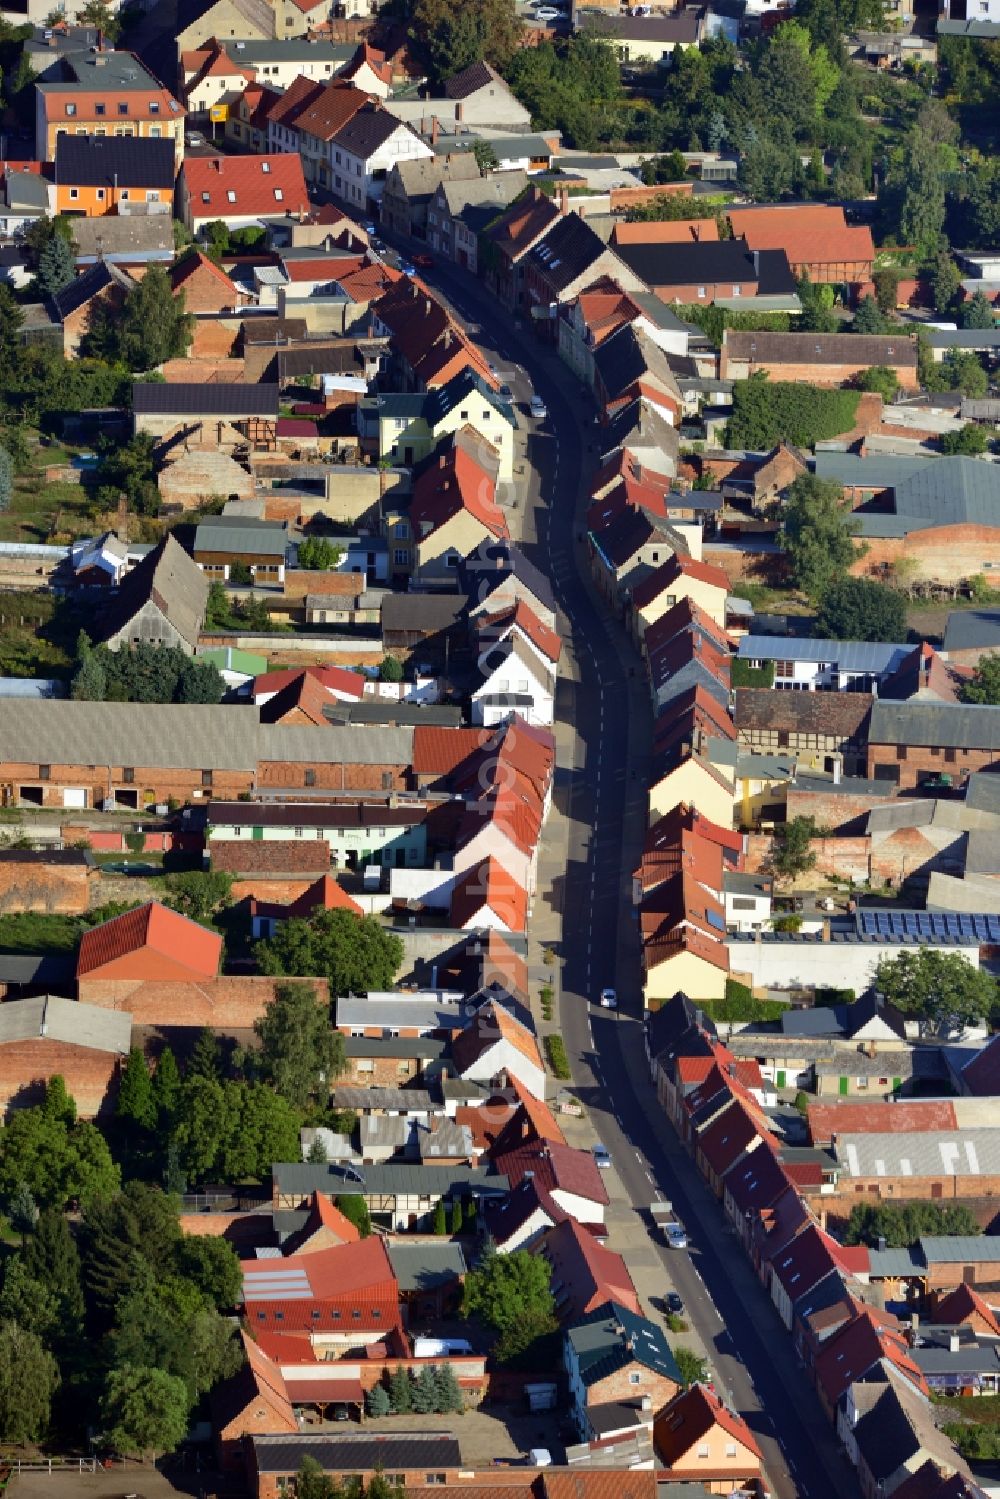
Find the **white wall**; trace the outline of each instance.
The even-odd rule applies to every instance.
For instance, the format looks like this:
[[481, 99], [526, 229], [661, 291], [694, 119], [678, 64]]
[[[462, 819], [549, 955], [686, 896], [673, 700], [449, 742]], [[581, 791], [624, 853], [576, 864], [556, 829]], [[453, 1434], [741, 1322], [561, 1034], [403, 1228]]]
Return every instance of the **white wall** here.
[[[786, 941], [753, 942], [749, 941], [729, 942], [730, 963], [733, 973], [748, 973], [754, 986], [780, 989], [817, 986], [850, 987], [860, 992], [871, 982], [877, 964], [884, 959], [892, 959], [913, 951], [912, 945], [851, 942], [801, 942], [793, 939]], [[978, 948], [947, 945], [931, 949], [947, 954], [960, 953], [975, 969], [979, 967]]]

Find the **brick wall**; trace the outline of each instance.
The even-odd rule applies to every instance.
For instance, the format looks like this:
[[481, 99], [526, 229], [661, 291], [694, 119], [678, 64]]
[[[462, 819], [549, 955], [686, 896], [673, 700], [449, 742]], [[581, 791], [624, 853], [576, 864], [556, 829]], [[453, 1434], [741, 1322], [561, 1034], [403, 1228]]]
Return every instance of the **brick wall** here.
[[[810, 851], [816, 855], [816, 871], [840, 878], [866, 881], [869, 875], [870, 836], [856, 836], [855, 837], [815, 838], [810, 845]], [[775, 840], [768, 834], [747, 834], [746, 867], [751, 874], [767, 871]]]
[[[410, 789], [409, 765], [355, 764], [316, 764], [310, 766], [315, 775], [314, 788], [336, 791], [386, 791]], [[261, 761], [259, 765], [258, 788], [304, 789], [305, 766], [288, 762], [273, 762]]]
[[[339, 1080], [340, 1084], [367, 1087], [397, 1087], [409, 1084], [425, 1075], [424, 1061], [417, 1057], [395, 1058], [388, 1055], [372, 1058], [349, 1057], [345, 1072]], [[437, 1075], [440, 1070], [440, 1063], [432, 1062], [427, 1064], [426, 1075]]]
[[0, 858], [0, 914], [34, 910], [47, 913], [80, 914], [88, 910], [90, 881], [100, 877], [97, 870], [85, 864], [71, 865], [6, 861]]
[[800, 790], [790, 785], [787, 794], [787, 816], [789, 820], [802, 816], [811, 816], [815, 818], [817, 825], [829, 831], [843, 833], [862, 830], [859, 825], [871, 810], [885, 806], [888, 798], [874, 795], [839, 795], [824, 791], [815, 792]]
[[[200, 983], [179, 981], [80, 979], [77, 986], [79, 1001], [131, 1013], [135, 1024], [157, 1027], [161, 1032], [176, 1028], [212, 1028], [218, 1031], [249, 1030], [274, 999], [276, 989], [286, 980], [262, 976], [224, 976]], [[325, 980], [309, 979], [320, 997], [328, 999]]]
[[229, 357], [239, 338], [239, 325], [226, 320], [205, 317], [196, 319], [193, 340], [189, 351], [192, 357], [216, 359]]
[[623, 212], [630, 207], [647, 203], [661, 196], [692, 196], [694, 184], [691, 180], [673, 183], [631, 188], [611, 188], [610, 193], [610, 209], [612, 213]]
[[[888, 1173], [880, 1177], [849, 1179], [841, 1185], [844, 1189], [832, 1195], [801, 1193], [807, 1205], [819, 1218], [824, 1212], [831, 1218], [846, 1219], [856, 1204], [915, 1200], [948, 1203], [970, 1199], [970, 1206], [978, 1201], [982, 1212], [992, 1211], [986, 1221], [991, 1222], [1000, 1210], [1000, 1175], [940, 1175], [928, 1177], [893, 1175]], [[961, 1265], [951, 1267], [960, 1273]]]
[[51, 765], [48, 781], [40, 781], [38, 763], [1, 762], [0, 767], [0, 798], [16, 806], [22, 785], [41, 788], [42, 806], [63, 807], [63, 788], [85, 788], [89, 807], [96, 807], [113, 791], [120, 789], [137, 793], [140, 808], [148, 802], [167, 801], [171, 796], [183, 803], [207, 794], [222, 799], [238, 799], [242, 792], [253, 790], [254, 771], [249, 768], [245, 771], [214, 771], [211, 789], [202, 787], [202, 769], [150, 767], [134, 767], [133, 782], [126, 783], [121, 766], [99, 767], [77, 764]]
[[709, 540], [703, 543], [702, 561], [724, 571], [731, 585], [749, 581], [758, 581], [778, 585], [788, 576], [787, 558], [781, 554], [753, 550], [751, 541], [746, 547], [715, 545]]
[[118, 1074], [119, 1060], [116, 1054], [78, 1046], [41, 1037], [33, 1037], [25, 1040], [0, 1044], [0, 1110], [5, 1113], [11, 1108], [35, 1105], [41, 1101], [47, 1081], [57, 1073], [62, 1076], [82, 1118], [93, 1118], [110, 1104]]
[[898, 561], [905, 559], [907, 566], [907, 581], [932, 581], [951, 586], [983, 571], [986, 561], [995, 560], [1000, 550], [1000, 526], [957, 525], [936, 527], [923, 531], [915, 531], [905, 538], [868, 538], [868, 551], [854, 563], [851, 569], [852, 575], [884, 578]]
[[231, 893], [233, 904], [249, 898], [285, 905], [290, 904], [306, 891], [315, 882], [311, 879], [273, 879], [261, 877], [255, 878], [237, 879], [231, 887]]
[[[749, 360], [729, 358], [723, 348], [720, 364], [720, 378], [744, 379], [753, 371], [765, 369], [774, 381], [800, 382], [816, 386], [831, 387], [844, 385], [860, 372], [868, 368], [866, 362], [830, 363], [817, 363], [774, 360], [755, 361], [751, 369]], [[916, 389], [918, 384], [916, 368], [911, 365], [894, 365], [893, 369], [903, 389]], [[723, 290], [717, 295], [726, 295]]]
[[[948, 758], [948, 752], [939, 748], [914, 746], [903, 747], [903, 760], [898, 757], [896, 746], [870, 743], [867, 752], [867, 774], [870, 778], [891, 779], [901, 789], [911, 789], [927, 776], [946, 773], [960, 783], [972, 772], [1000, 767], [1000, 750], [957, 750], [954, 761]], [[880, 768], [884, 771], [882, 776], [877, 776]]]

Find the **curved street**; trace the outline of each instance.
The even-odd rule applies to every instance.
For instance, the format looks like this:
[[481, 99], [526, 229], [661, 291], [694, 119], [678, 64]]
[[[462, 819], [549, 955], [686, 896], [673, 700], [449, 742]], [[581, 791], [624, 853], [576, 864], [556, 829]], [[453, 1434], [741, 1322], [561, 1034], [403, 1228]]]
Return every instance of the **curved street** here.
[[[599, 458], [593, 399], [550, 347], [521, 330], [479, 283], [440, 266], [425, 275], [513, 387], [521, 412], [532, 388], [547, 402], [549, 419], [528, 429], [526, 455], [529, 467], [519, 498], [526, 511], [511, 525], [527, 556], [551, 578], [560, 609], [564, 650], [556, 712], [557, 764], [555, 803], [543, 842], [532, 926], [557, 955], [558, 1018], [573, 1075], [573, 1093], [585, 1104], [598, 1137], [605, 1143], [633, 1211], [647, 1228], [649, 1201], [670, 1199], [689, 1233], [690, 1252], [670, 1251], [649, 1237], [649, 1248], [664, 1270], [663, 1288], [676, 1287], [705, 1349], [720, 1393], [746, 1417], [761, 1446], [772, 1491], [781, 1499], [857, 1499], [860, 1490], [771, 1302], [727, 1226], [722, 1209], [681, 1147], [656, 1098], [644, 1054], [638, 932], [631, 902], [631, 871], [638, 862], [644, 836], [651, 709], [638, 654], [592, 585], [583, 534], [589, 476]], [[619, 1015], [601, 1009], [592, 1002], [606, 984], [618, 988]]]

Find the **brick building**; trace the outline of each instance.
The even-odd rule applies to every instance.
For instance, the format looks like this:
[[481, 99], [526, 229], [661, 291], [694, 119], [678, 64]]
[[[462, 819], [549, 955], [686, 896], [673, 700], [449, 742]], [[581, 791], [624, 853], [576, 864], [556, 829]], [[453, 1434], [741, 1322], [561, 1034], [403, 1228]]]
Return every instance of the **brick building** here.
[[351, 1477], [367, 1482], [374, 1474], [384, 1472], [407, 1489], [457, 1482], [462, 1464], [458, 1439], [443, 1432], [427, 1431], [374, 1436], [348, 1430], [347, 1434], [283, 1436], [258, 1435], [249, 1438], [248, 1471], [252, 1499], [277, 1499], [290, 1493], [304, 1456], [312, 1456], [325, 1473], [338, 1480]]
[[62, 1077], [82, 1119], [94, 1118], [112, 1102], [122, 1058], [127, 1056], [131, 1043], [132, 1021], [128, 1013], [115, 1013], [54, 995], [8, 1001], [0, 1007], [0, 1112], [9, 1114], [12, 1109], [40, 1103], [49, 1079], [58, 1074]]
[[741, 746], [753, 752], [771, 755], [785, 750], [813, 769], [833, 770], [833, 757], [843, 755], [844, 770], [849, 774], [864, 766], [868, 719], [873, 700], [868, 693], [840, 693], [776, 692], [764, 689], [738, 688], [735, 693], [734, 720]]
[[327, 873], [330, 867], [330, 846], [325, 840], [314, 838], [298, 840], [292, 838], [281, 841], [212, 840], [209, 845], [212, 869], [230, 873], [236, 876], [248, 876], [256, 880], [299, 878], [317, 878]]
[[183, 804], [215, 795], [230, 801], [263, 790], [295, 801], [315, 791], [388, 793], [413, 789], [413, 728], [388, 728], [361, 734], [355, 727], [262, 726], [254, 709], [236, 705], [168, 705], [8, 699], [0, 728], [0, 800], [3, 804], [88, 809], [112, 804], [139, 809], [174, 798]]
[[659, 1410], [680, 1391], [684, 1383], [662, 1329], [615, 1302], [608, 1302], [566, 1330], [564, 1337], [564, 1363], [569, 1382], [572, 1417], [584, 1438], [590, 1441], [601, 1434], [588, 1413], [596, 1407], [650, 1399], [652, 1410]]
[[822, 386], [838, 386], [846, 383], [868, 368], [878, 365], [891, 368], [904, 390], [915, 390], [919, 384], [917, 369], [917, 346], [915, 340], [902, 332], [895, 336], [800, 332], [781, 333], [728, 330], [724, 332], [720, 360], [720, 378], [733, 380], [743, 379], [764, 370], [775, 380], [801, 382]]
[[801, 205], [731, 208], [727, 212], [734, 235], [744, 237], [751, 251], [784, 250], [796, 279], [805, 272], [813, 283], [864, 283], [870, 281], [874, 264], [875, 252], [871, 231], [868, 226], [848, 226], [841, 205]]
[[780, 249], [752, 252], [743, 240], [733, 239], [714, 243], [620, 244], [617, 253], [633, 273], [663, 301], [706, 305], [713, 302], [752, 301], [760, 297], [791, 299], [795, 297], [796, 285], [784, 251]]
[[1000, 768], [1000, 706], [915, 702], [876, 701], [872, 706], [866, 762], [868, 776], [908, 790], [932, 778], [947, 775], [954, 782], [964, 782], [971, 773]]
[[99, 876], [93, 857], [87, 850], [75, 849], [37, 851], [8, 849], [0, 852], [0, 914], [31, 911], [77, 915], [89, 909], [91, 882]]

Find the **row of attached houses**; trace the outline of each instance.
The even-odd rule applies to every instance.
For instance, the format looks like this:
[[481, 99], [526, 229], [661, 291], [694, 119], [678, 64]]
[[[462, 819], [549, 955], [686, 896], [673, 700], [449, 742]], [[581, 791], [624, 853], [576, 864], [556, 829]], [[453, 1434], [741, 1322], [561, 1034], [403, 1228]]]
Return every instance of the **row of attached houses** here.
[[[751, 1058], [738, 1059], [720, 1042], [689, 1000], [679, 992], [647, 1019], [647, 1053], [660, 1100], [679, 1135], [720, 1202], [733, 1231], [771, 1297], [777, 1318], [793, 1340], [796, 1355], [859, 1477], [862, 1493], [869, 1497], [914, 1492], [979, 1494], [967, 1465], [933, 1421], [930, 1401], [935, 1360], [928, 1351], [934, 1341], [918, 1338], [872, 1295], [869, 1272], [877, 1253], [863, 1246], [848, 1250], [821, 1227], [800, 1195], [810, 1170], [772, 1134], [763, 1108], [768, 1086]], [[995, 1337], [993, 1314], [975, 1293], [964, 1287], [953, 1304], [943, 1303], [944, 1316], [954, 1315], [972, 1339]], [[963, 1339], [960, 1330], [947, 1346], [956, 1348]], [[954, 1367], [970, 1363], [968, 1356], [959, 1355]]]

